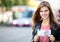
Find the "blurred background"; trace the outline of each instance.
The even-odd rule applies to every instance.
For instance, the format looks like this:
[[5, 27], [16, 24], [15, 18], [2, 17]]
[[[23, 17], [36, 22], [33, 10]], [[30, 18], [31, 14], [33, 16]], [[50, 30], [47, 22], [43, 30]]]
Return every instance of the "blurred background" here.
[[32, 28], [31, 30], [32, 26], [31, 28], [32, 24], [32, 16], [36, 10], [38, 6], [41, 1], [48, 1], [50, 4], [52, 8], [53, 12], [57, 19], [58, 19], [60, 25], [60, 0], [0, 0], [0, 42], [31, 42], [32, 38]]
[[[0, 25], [3, 25], [10, 26], [8, 25], [13, 26], [31, 26], [31, 22], [32, 22], [31, 18], [36, 9], [41, 1], [44, 1], [44, 0], [4, 0], [0, 0]], [[51, 0], [49, 1], [50, 0], [45, 0], [46, 1], [48, 1], [49, 2], [53, 10], [55, 16], [57, 17], [58, 21], [60, 21], [60, 4], [59, 6], [60, 2], [59, 0]]]

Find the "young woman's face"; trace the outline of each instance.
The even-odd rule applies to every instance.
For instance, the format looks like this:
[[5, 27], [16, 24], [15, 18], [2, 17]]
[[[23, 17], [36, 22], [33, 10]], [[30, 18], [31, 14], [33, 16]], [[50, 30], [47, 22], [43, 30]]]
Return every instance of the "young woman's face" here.
[[48, 8], [44, 6], [44, 8], [43, 6], [40, 10], [40, 16], [43, 18], [41, 19], [45, 19], [49, 18], [49, 9]]

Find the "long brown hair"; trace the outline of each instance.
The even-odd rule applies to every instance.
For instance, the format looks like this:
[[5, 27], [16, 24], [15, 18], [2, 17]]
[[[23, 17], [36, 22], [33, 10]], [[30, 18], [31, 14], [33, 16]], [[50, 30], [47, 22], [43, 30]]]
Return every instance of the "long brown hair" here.
[[44, 1], [42, 1], [39, 5], [37, 9], [32, 17], [32, 28], [34, 28], [34, 25], [40, 21], [41, 21], [40, 10], [42, 7], [46, 6], [49, 10], [50, 11], [49, 16], [50, 20], [50, 24], [51, 26], [51, 21], [53, 21], [57, 23], [57, 19], [55, 18], [50, 5], [48, 2]]

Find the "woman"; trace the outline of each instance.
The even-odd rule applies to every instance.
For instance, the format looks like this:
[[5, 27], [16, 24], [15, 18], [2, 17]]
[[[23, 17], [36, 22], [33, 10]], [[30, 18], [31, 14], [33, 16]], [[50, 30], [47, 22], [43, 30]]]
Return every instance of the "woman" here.
[[[33, 29], [32, 35], [33, 34], [33, 42], [54, 42], [56, 39], [55, 36], [57, 37], [55, 34], [56, 34], [56, 32], [58, 28], [58, 22], [57, 19], [54, 17], [51, 7], [50, 7], [50, 4], [47, 2], [46, 1], [43, 1], [39, 5], [36, 11], [34, 14], [32, 18], [33, 19], [32, 29]], [[46, 33], [44, 34], [44, 32], [43, 31], [49, 31], [49, 30], [52, 31], [50, 32], [51, 34], [50, 35], [45, 35]], [[37, 30], [42, 31], [42, 32], [39, 33], [39, 35], [38, 35], [38, 31]], [[49, 32], [48, 33], [49, 33]], [[44, 36], [43, 36], [44, 35]]]

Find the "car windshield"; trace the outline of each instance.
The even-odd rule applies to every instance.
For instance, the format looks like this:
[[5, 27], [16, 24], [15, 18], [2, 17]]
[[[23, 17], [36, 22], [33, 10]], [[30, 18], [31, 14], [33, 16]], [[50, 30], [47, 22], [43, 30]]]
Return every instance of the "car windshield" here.
[[31, 18], [33, 13], [33, 11], [31, 10], [26, 10], [28, 11], [20, 12], [16, 12], [14, 13], [15, 15], [14, 14], [15, 18], [19, 19], [17, 18]]
[[33, 13], [32, 11], [24, 11], [26, 12], [22, 12], [22, 13], [23, 16], [21, 17], [26, 18], [31, 18]]

